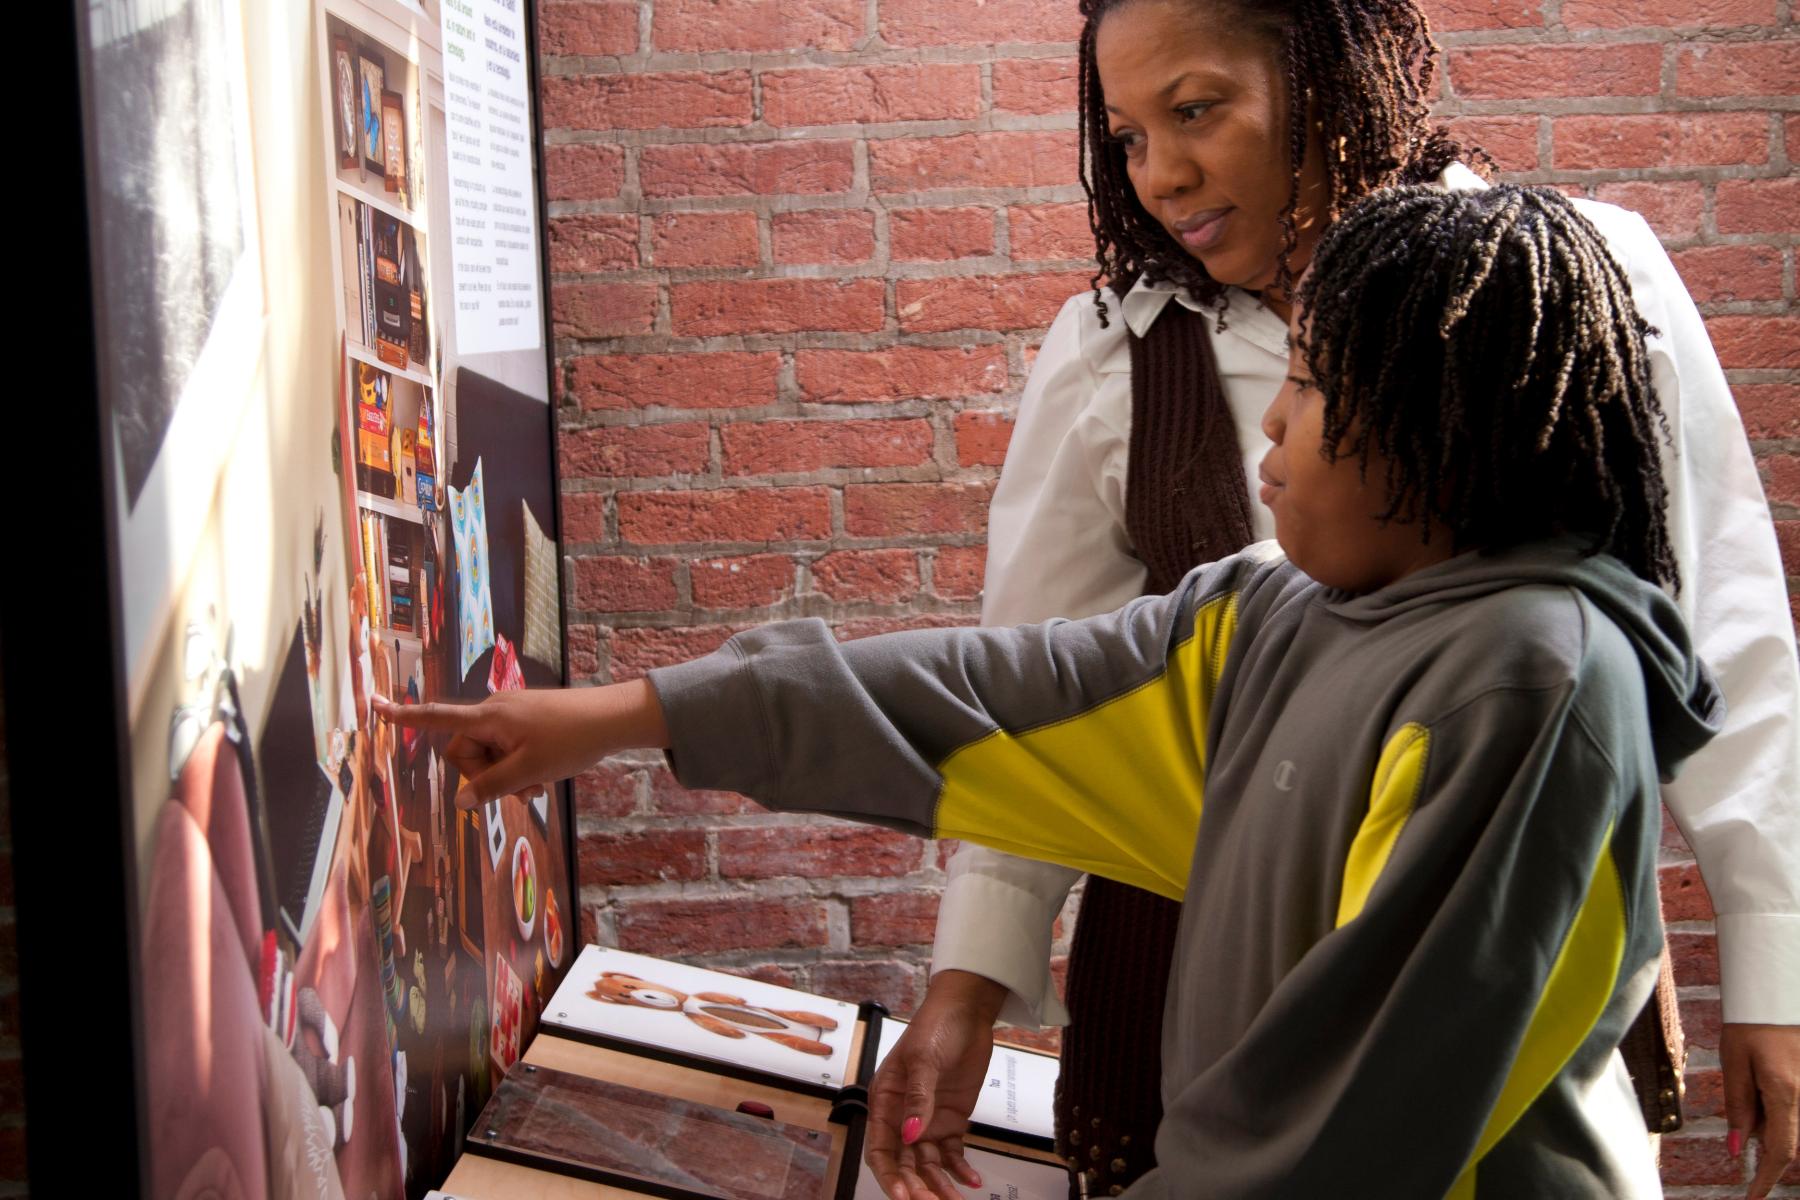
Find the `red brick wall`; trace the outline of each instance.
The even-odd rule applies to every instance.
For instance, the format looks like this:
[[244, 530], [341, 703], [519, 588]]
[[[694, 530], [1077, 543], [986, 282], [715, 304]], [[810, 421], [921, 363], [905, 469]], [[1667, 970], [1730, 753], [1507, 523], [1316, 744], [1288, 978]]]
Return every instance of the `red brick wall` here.
[[[574, 674], [581, 682], [615, 680], [712, 648], [732, 631], [774, 617], [822, 615], [849, 637], [905, 626], [970, 622], [978, 611], [985, 509], [1035, 345], [1063, 298], [1086, 285], [1091, 246], [1074, 169], [1071, 0], [542, 0], [546, 136]], [[1708, 320], [1754, 441], [1800, 591], [1800, 324], [1793, 263], [1800, 222], [1800, 39], [1789, 0], [1437, 0], [1429, 6], [1448, 57], [1444, 113], [1492, 152], [1510, 178], [1558, 184], [1642, 211], [1663, 236]], [[735, 797], [683, 793], [654, 760], [611, 762], [579, 783], [584, 931], [635, 950], [680, 955], [907, 1010], [921, 992], [941, 874], [938, 849], [885, 832], [755, 814]], [[1667, 1142], [1664, 1174], [1678, 1195], [1728, 1194], [1739, 1173], [1723, 1152], [1716, 1059], [1718, 1007], [1710, 913], [1685, 848], [1671, 844], [1666, 878], [1694, 1047], [1690, 1132]]]

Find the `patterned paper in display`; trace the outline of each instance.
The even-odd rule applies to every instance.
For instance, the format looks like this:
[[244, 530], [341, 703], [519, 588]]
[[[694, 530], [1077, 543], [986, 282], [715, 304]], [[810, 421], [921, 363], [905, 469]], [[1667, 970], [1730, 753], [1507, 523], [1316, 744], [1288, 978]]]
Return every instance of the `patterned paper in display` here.
[[451, 523], [458, 566], [458, 605], [460, 625], [460, 672], [464, 679], [480, 655], [495, 644], [482, 463], [478, 460], [468, 487], [461, 490], [449, 488]]
[[535, 659], [560, 673], [562, 664], [557, 552], [555, 543], [544, 534], [528, 505], [522, 502], [525, 560], [524, 585], [525, 607], [523, 640], [518, 650], [526, 657]]

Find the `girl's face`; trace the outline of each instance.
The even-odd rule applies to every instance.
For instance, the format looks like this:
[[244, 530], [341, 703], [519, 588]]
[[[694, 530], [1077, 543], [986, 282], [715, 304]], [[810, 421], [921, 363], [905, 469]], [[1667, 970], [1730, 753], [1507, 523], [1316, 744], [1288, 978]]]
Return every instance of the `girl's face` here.
[[[1095, 34], [1095, 55], [1111, 136], [1123, 144], [1128, 175], [1140, 205], [1219, 282], [1258, 291], [1274, 281], [1284, 237], [1279, 218], [1293, 189], [1288, 138], [1288, 99], [1275, 46], [1196, 0], [1134, 0], [1104, 16]], [[1295, 217], [1300, 237], [1291, 262], [1296, 276], [1304, 268], [1323, 228], [1324, 174], [1316, 139], [1309, 138]]]
[[1422, 541], [1418, 523], [1382, 522], [1378, 516], [1388, 510], [1387, 459], [1372, 453], [1365, 474], [1356, 455], [1327, 460], [1323, 428], [1323, 394], [1313, 384], [1299, 343], [1305, 315], [1297, 310], [1289, 321], [1289, 374], [1263, 417], [1262, 428], [1273, 444], [1259, 466], [1260, 500], [1274, 515], [1277, 539], [1290, 560], [1320, 583], [1358, 593], [1372, 591], [1451, 556], [1449, 532], [1434, 526], [1430, 542]]

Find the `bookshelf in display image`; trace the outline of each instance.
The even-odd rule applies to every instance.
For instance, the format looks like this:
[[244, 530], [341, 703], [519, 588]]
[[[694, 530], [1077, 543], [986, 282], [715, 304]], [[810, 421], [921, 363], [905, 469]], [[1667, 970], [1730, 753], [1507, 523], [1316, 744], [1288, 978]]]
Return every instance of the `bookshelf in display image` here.
[[371, 626], [416, 651], [426, 643], [432, 623], [431, 603], [441, 560], [441, 534], [437, 514], [434, 392], [429, 386], [348, 354], [344, 364], [349, 377], [347, 420], [354, 430], [353, 446], [358, 533], [368, 582]]

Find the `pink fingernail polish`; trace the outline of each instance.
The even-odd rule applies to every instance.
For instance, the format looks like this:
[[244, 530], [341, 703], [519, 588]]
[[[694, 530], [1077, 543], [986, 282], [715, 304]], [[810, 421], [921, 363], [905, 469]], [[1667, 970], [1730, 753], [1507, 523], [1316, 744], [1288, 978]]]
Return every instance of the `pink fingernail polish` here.
[[922, 1131], [922, 1120], [916, 1116], [907, 1118], [902, 1124], [902, 1139], [904, 1144], [911, 1145], [918, 1140]]
[[1727, 1141], [1728, 1151], [1731, 1157], [1736, 1158], [1740, 1156], [1743, 1145], [1743, 1135], [1739, 1130], [1733, 1129], [1728, 1132]]

